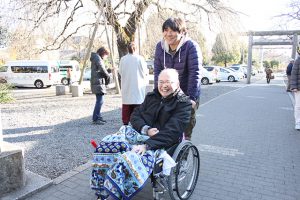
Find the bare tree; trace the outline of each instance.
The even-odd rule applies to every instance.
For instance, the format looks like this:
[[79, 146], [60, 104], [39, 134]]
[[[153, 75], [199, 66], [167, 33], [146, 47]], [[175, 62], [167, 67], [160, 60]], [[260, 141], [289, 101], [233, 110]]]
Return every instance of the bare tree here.
[[291, 0], [288, 6], [290, 9], [288, 13], [285, 13], [279, 16], [290, 18], [288, 19], [290, 19], [299, 21], [300, 19], [300, 1], [298, 0]]
[[36, 38], [33, 36], [28, 36], [27, 33], [26, 27], [19, 27], [12, 33], [10, 33], [8, 41], [8, 49], [10, 53], [10, 55], [16, 59], [36, 59], [39, 55], [39, 50], [36, 46]]
[[[298, 0], [289, 0], [286, 7], [282, 13], [283, 14], [277, 15], [274, 17], [277, 18], [279, 27], [280, 27], [283, 29], [288, 30], [292, 28], [293, 29], [295, 29], [295, 27], [299, 28], [300, 12], [300, 1]], [[293, 36], [292, 35], [287, 37], [290, 39], [292, 39]]]
[[[185, 16], [196, 22], [206, 20], [211, 28], [211, 24], [222, 24], [227, 21], [228, 17], [236, 14], [233, 10], [226, 6], [222, 0], [172, 0], [122, 0], [118, 1], [106, 0], [88, 0], [84, 1], [80, 0], [53, 0], [49, 1], [37, 0], [19, 0], [12, 1], [14, 6], [19, 5], [14, 10], [22, 11], [23, 15], [18, 18], [32, 23], [32, 29], [36, 29], [44, 23], [53, 23], [53, 18], [60, 22], [55, 24], [56, 35], [51, 42], [42, 49], [47, 50], [59, 49], [64, 42], [74, 35], [80, 34], [95, 24], [99, 12], [104, 11], [104, 15], [110, 25], [114, 30], [116, 34], [118, 51], [120, 57], [127, 53], [126, 45], [135, 39], [137, 27], [141, 22], [146, 11], [160, 13], [166, 11], [172, 11], [177, 14]], [[87, 17], [86, 20], [82, 20], [82, 16]]]

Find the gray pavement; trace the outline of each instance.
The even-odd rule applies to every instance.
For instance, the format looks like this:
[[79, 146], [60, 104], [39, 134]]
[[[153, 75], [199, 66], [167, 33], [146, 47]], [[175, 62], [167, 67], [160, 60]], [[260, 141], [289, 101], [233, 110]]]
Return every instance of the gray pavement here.
[[[200, 149], [201, 163], [200, 174], [195, 192], [191, 198], [193, 200], [281, 200], [300, 200], [300, 132], [294, 130], [293, 107], [290, 97], [286, 92], [283, 80], [277, 78], [267, 85], [264, 79], [250, 85], [246, 85], [235, 90], [219, 96], [201, 105], [197, 115], [198, 122], [193, 134], [193, 143]], [[89, 187], [90, 169], [90, 162], [53, 180], [53, 184], [46, 189], [42, 190], [27, 198], [31, 200], [59, 200], [96, 199], [93, 191]], [[133, 199], [152, 199], [150, 183]]]

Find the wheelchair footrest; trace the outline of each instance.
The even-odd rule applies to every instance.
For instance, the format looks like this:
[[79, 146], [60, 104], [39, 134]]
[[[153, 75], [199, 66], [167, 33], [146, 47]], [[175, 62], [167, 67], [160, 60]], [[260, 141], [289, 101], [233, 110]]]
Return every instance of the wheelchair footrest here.
[[157, 159], [154, 165], [153, 174], [156, 176], [160, 174], [163, 170], [163, 159], [159, 158], [161, 159]]

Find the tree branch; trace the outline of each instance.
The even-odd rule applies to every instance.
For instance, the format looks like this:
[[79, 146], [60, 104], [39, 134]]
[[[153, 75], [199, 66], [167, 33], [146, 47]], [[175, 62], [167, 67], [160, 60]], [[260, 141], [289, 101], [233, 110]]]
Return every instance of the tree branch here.
[[[76, 30], [68, 35], [69, 36], [63, 37], [63, 35], [60, 35], [56, 37], [50, 45], [48, 45], [41, 50], [40, 53], [41, 53], [48, 50], [57, 50], [61, 48], [62, 44], [74, 35], [82, 28], [88, 26], [93, 26], [96, 24], [93, 23], [89, 24], [84, 24], [76, 28]], [[62, 36], [63, 38], [60, 42], [59, 40]], [[58, 46], [54, 47], [57, 43], [58, 43]]]

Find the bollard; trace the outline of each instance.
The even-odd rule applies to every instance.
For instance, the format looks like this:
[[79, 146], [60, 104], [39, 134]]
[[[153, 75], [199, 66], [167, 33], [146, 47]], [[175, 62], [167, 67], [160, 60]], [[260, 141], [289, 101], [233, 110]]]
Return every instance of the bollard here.
[[63, 95], [67, 94], [66, 93], [66, 86], [64, 85], [56, 85], [56, 96]]
[[71, 85], [72, 91], [72, 97], [78, 97], [83, 96], [83, 89], [81, 85]]
[[0, 154], [0, 187], [0, 199], [5, 194], [13, 191], [24, 186], [25, 186], [26, 180], [25, 169], [24, 160], [23, 149], [15, 145], [2, 141], [1, 143], [2, 151]]

